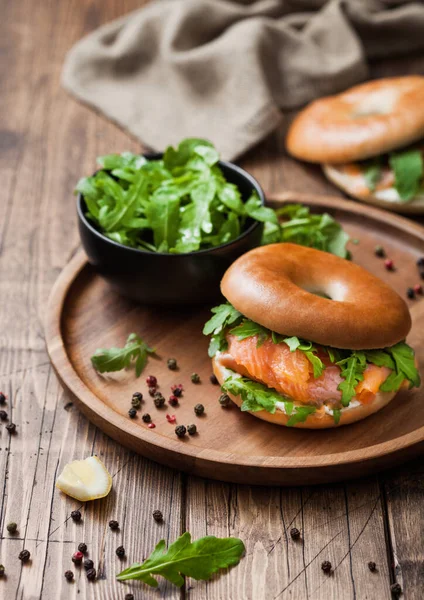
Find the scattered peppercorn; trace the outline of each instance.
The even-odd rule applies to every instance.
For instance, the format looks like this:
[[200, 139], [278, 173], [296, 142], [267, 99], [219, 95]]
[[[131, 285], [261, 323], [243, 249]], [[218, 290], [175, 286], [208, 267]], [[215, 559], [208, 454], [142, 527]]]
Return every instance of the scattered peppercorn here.
[[393, 596], [397, 597], [401, 595], [402, 593], [402, 589], [399, 583], [395, 583], [390, 586], [390, 589]]
[[17, 524], [14, 522], [9, 522], [11, 523], [7, 524], [7, 531], [11, 534], [15, 534], [17, 531]]
[[185, 426], [183, 425], [179, 425], [175, 428], [175, 432], [176, 434], [179, 438], [183, 438], [186, 434], [187, 431]]
[[146, 413], [142, 415], [142, 418], [143, 422], [148, 423], [152, 422], [151, 421], [151, 417], [150, 414]]
[[79, 565], [82, 563], [83, 557], [83, 553], [80, 551], [76, 551], [72, 556], [72, 561], [74, 564]]
[[177, 416], [173, 415], [166, 414], [166, 418], [169, 423], [174, 424], [176, 421], [176, 417]]
[[96, 569], [92, 568], [90, 570], [89, 568], [86, 572], [87, 579], [90, 581], [94, 581], [96, 578]]
[[133, 407], [129, 409], [128, 414], [131, 419], [133, 419], [137, 416], [137, 412], [136, 408]]
[[406, 294], [409, 299], [414, 299], [415, 297], [415, 293], [413, 288], [408, 288]]
[[16, 426], [15, 424], [11, 422], [6, 426], [6, 430], [11, 434], [14, 434], [16, 431]]
[[163, 407], [165, 403], [165, 399], [163, 395], [159, 392], [157, 392], [154, 397], [154, 403], [157, 408], [159, 408]]
[[329, 561], [323, 561], [321, 565], [321, 569], [326, 573], [328, 574], [331, 572], [332, 568], [331, 562]]
[[0, 405], [4, 405], [6, 402], [6, 397], [4, 393], [2, 392], [0, 392]]
[[422, 295], [423, 293], [423, 289], [421, 285], [419, 284], [414, 285], [414, 289], [413, 287], [415, 293], [418, 294]]
[[124, 600], [134, 600], [134, 595], [131, 593], [127, 593], [125, 596]]
[[384, 248], [381, 245], [377, 245], [375, 248], [375, 255], [381, 258], [384, 258], [386, 255]]
[[171, 386], [171, 390], [174, 395], [181, 398], [183, 390], [183, 385], [181, 384], [176, 384], [178, 385], [173, 385]]
[[177, 406], [179, 402], [178, 397], [174, 395], [171, 395], [169, 398], [168, 403], [172, 406]]
[[163, 521], [163, 515], [161, 511], [159, 510], [154, 510], [152, 514], [154, 520], [159, 523]]
[[114, 520], [110, 520], [109, 523], [109, 525], [110, 529], [115, 530], [117, 530], [119, 528], [119, 524], [118, 521]]
[[154, 397], [157, 392], [157, 388], [155, 387], [149, 387], [149, 390], [148, 391], [150, 396], [153, 397]]
[[300, 532], [298, 528], [292, 528], [290, 531], [290, 535], [293, 540], [296, 540], [300, 538]]
[[116, 554], [119, 558], [123, 558], [125, 555], [125, 549], [122, 545], [118, 547], [115, 552]]
[[375, 572], [376, 570], [376, 563], [372, 561], [368, 562], [368, 567], [371, 572]]
[[416, 263], [418, 267], [424, 267], [424, 257], [420, 257], [417, 261]]
[[143, 395], [139, 392], [135, 392], [132, 397], [131, 402], [132, 407], [136, 408], [136, 409], [140, 408], [143, 397]]
[[20, 560], [24, 563], [29, 561], [30, 557], [30, 552], [27, 550], [25, 549], [21, 551], [18, 556], [19, 560]]
[[176, 359], [172, 358], [169, 358], [167, 361], [167, 363], [168, 369], [172, 370], [176, 370], [178, 367]]
[[74, 573], [72, 571], [68, 570], [64, 573], [66, 580], [70, 582], [73, 581], [74, 577]]
[[384, 262], [384, 265], [387, 270], [392, 271], [394, 270], [394, 261], [390, 259], [386, 259]]
[[219, 382], [218, 381], [217, 377], [214, 375], [216, 374], [212, 374], [210, 377], [210, 382], [214, 385], [218, 385]]
[[78, 546], [78, 550], [84, 554], [87, 552], [87, 545], [84, 543], [80, 543]]
[[195, 424], [191, 424], [187, 426], [187, 430], [189, 435], [195, 435], [197, 432], [197, 428]]
[[92, 559], [86, 558], [84, 561], [83, 565], [86, 570], [90, 569], [94, 567], [94, 563]]
[[4, 576], [5, 572], [5, 568], [1, 563], [0, 566], [0, 578], [2, 578]]
[[148, 428], [152, 429], [156, 427], [156, 425], [152, 422], [148, 424]]
[[8, 419], [8, 415], [6, 411], [2, 410], [0, 410], [0, 420], [4, 421]]
[[132, 396], [133, 399], [136, 398], [140, 400], [141, 402], [143, 399], [143, 394], [140, 392], [134, 392]]
[[203, 404], [199, 403], [200, 404], [196, 404], [194, 408], [194, 411], [197, 416], [200, 416], [204, 414], [205, 409]]
[[151, 375], [146, 378], [146, 382], [149, 387], [156, 387], [157, 385], [157, 378], [154, 376]]
[[74, 522], [78, 522], [81, 521], [82, 516], [80, 511], [78, 510], [73, 510], [70, 515], [72, 519]]
[[219, 402], [221, 406], [222, 407], [224, 408], [229, 406], [231, 400], [228, 394], [224, 393], [219, 398]]
[[192, 383], [196, 384], [200, 383], [200, 377], [197, 373], [193, 373], [191, 376], [191, 379]]

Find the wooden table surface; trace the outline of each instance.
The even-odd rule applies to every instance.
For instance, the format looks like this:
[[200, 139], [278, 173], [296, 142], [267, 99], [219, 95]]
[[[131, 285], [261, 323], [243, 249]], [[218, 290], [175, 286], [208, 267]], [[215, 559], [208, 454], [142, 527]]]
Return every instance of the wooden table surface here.
[[[65, 52], [85, 33], [143, 3], [136, 0], [43, 0], [2, 1], [0, 52], [0, 168], [1, 172], [0, 233], [0, 385], [9, 398], [6, 408], [18, 431], [10, 438], [3, 422], [0, 426], [0, 562], [5, 565], [7, 576], [0, 581], [1, 599], [122, 599], [131, 590], [137, 598], [256, 600], [320, 598], [371, 600], [390, 598], [390, 585], [399, 581], [407, 600], [422, 599], [424, 591], [424, 469], [422, 460], [368, 479], [318, 487], [274, 489], [225, 484], [188, 476], [151, 462], [118, 445], [95, 428], [76, 409], [58, 384], [45, 351], [43, 327], [47, 297], [57, 276], [79, 247], [72, 190], [79, 176], [94, 171], [96, 155], [126, 150], [140, 151], [140, 144], [98, 115], [67, 96], [58, 83]], [[122, 566], [114, 551], [122, 543], [128, 552], [125, 564], [142, 560], [162, 537], [171, 542], [186, 529], [196, 538], [207, 534], [240, 536], [248, 549], [239, 566], [207, 583], [188, 581], [182, 591], [162, 581], [157, 592], [140, 583], [122, 585], [113, 578]], [[294, 162], [284, 154], [282, 129], [240, 160], [269, 191], [293, 190], [335, 193], [317, 169]], [[113, 476], [113, 492], [105, 499], [82, 506], [82, 522], [75, 525], [69, 513], [81, 505], [57, 492], [54, 481], [66, 462], [96, 453], [104, 460]], [[74, 584], [66, 583], [63, 573], [72, 566], [71, 555], [80, 541], [86, 542], [99, 575], [92, 584], [78, 568]], [[373, 66], [375, 75], [424, 71], [424, 58], [411, 57]], [[31, 552], [31, 563], [22, 566], [17, 556], [24, 547]], [[154, 509], [164, 511], [164, 525], [157, 525], [150, 516]], [[329, 559], [335, 569], [332, 576], [323, 575], [320, 564]], [[19, 531], [14, 537], [7, 533], [6, 524], [15, 520]], [[112, 517], [121, 523], [120, 531], [112, 533], [107, 524]], [[288, 532], [295, 526], [303, 533], [300, 541], [294, 542]], [[373, 560], [378, 570], [372, 574], [366, 565]]]

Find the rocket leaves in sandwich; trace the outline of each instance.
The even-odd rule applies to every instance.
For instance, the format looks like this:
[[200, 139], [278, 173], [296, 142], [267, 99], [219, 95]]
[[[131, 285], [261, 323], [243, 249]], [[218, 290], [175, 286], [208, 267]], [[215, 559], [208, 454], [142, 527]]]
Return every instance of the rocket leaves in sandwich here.
[[366, 184], [368, 188], [371, 192], [375, 191], [377, 184], [380, 180], [382, 171], [381, 166], [381, 162], [378, 160], [372, 160], [363, 162], [363, 174]]
[[239, 341], [253, 336], [257, 336], [257, 347], [260, 347], [270, 336], [270, 331], [258, 324], [250, 320], [244, 319], [242, 323], [231, 329], [231, 334], [235, 335]]
[[175, 585], [181, 587], [184, 583], [183, 575], [198, 580], [208, 580], [213, 574], [222, 569], [238, 564], [245, 550], [244, 544], [240, 539], [231, 537], [225, 538], [218, 538], [214, 536], [207, 536], [191, 542], [191, 536], [189, 532], [185, 532], [167, 548], [165, 540], [161, 540], [147, 559], [142, 563], [134, 564], [117, 575], [118, 581], [139, 580], [152, 587], [158, 587], [158, 581], [154, 576], [160, 575]]
[[291, 427], [298, 423], [307, 421], [308, 416], [316, 412], [316, 406], [310, 406], [304, 405], [306, 406], [296, 406], [288, 421], [286, 426]]
[[394, 391], [398, 389], [404, 380], [408, 381], [411, 387], [419, 387], [421, 382], [420, 375], [415, 363], [415, 355], [413, 350], [409, 345], [404, 342], [399, 342], [399, 343], [384, 350], [391, 356], [395, 364], [396, 370], [392, 372], [380, 388], [381, 391]]
[[133, 364], [135, 365], [136, 377], [140, 376], [147, 362], [148, 354], [155, 354], [155, 350], [151, 348], [143, 341], [141, 337], [132, 332], [128, 337], [124, 348], [112, 347], [108, 349], [97, 349], [95, 353], [91, 358], [92, 365], [99, 373], [114, 372], [128, 368]]
[[344, 407], [348, 406], [351, 400], [355, 395], [355, 391], [357, 384], [364, 379], [363, 373], [366, 367], [366, 359], [364, 353], [353, 351], [349, 356], [341, 360], [337, 364], [341, 370], [341, 374], [343, 381], [339, 384], [338, 388], [342, 393], [341, 403]]
[[338, 425], [340, 421], [341, 415], [341, 409], [334, 408], [333, 411], [333, 416], [335, 424]]
[[242, 319], [241, 313], [234, 308], [230, 303], [225, 303], [211, 309], [213, 315], [205, 324], [203, 330], [203, 335], [211, 335], [208, 353], [211, 358], [215, 356], [216, 352], [225, 350], [228, 345], [226, 339], [226, 328]]
[[421, 151], [416, 149], [410, 149], [405, 151], [397, 153], [392, 153], [389, 157], [389, 163], [394, 173], [395, 181], [395, 187], [400, 197], [401, 201], [407, 202], [413, 199], [419, 191], [424, 173], [423, 157]]
[[241, 410], [244, 411], [256, 412], [264, 410], [272, 414], [276, 412], [276, 402], [283, 402], [288, 405], [288, 415], [293, 409], [293, 403], [285, 398], [275, 390], [265, 385], [242, 376], [227, 369], [228, 374], [222, 386], [222, 390], [242, 398]]

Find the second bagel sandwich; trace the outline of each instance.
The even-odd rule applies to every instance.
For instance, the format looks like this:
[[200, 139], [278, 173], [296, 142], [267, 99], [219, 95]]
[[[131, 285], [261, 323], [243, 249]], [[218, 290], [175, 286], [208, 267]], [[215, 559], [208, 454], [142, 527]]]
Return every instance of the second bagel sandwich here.
[[223, 390], [240, 408], [260, 418], [277, 424], [302, 428], [328, 428], [355, 422], [383, 408], [396, 394], [399, 389], [420, 386], [420, 379], [413, 350], [404, 340], [411, 327], [410, 313], [403, 299], [385, 283], [355, 264], [325, 252], [287, 243], [270, 245], [252, 250], [235, 261], [224, 275], [220, 288], [228, 302], [212, 309], [213, 317], [205, 324], [204, 335], [211, 335], [209, 350], [214, 372]]

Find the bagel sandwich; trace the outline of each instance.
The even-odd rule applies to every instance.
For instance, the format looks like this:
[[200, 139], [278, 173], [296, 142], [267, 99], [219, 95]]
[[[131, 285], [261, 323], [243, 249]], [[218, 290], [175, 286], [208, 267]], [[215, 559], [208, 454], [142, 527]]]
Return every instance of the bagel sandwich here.
[[424, 213], [424, 163], [423, 159], [424, 145], [424, 112], [421, 107], [424, 101], [424, 76], [405, 76], [371, 81], [354, 87], [340, 94], [316, 100], [299, 113], [289, 128], [286, 143], [288, 152], [298, 159], [321, 164], [326, 177], [347, 194], [357, 199], [399, 212]]
[[288, 243], [280, 243], [254, 249], [237, 259], [226, 272], [221, 283], [221, 291], [227, 302], [212, 309], [213, 316], [205, 325], [203, 333], [210, 336], [209, 355], [212, 359], [213, 370], [223, 390], [242, 410], [275, 424], [301, 428], [331, 428], [355, 422], [375, 413], [389, 403], [400, 389], [420, 386], [420, 379], [413, 350], [404, 340], [411, 327], [409, 311], [403, 299], [386, 284], [359, 266], [325, 252]]

